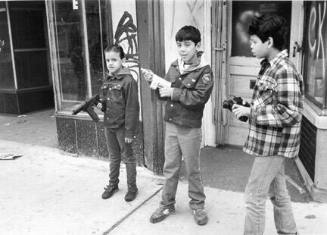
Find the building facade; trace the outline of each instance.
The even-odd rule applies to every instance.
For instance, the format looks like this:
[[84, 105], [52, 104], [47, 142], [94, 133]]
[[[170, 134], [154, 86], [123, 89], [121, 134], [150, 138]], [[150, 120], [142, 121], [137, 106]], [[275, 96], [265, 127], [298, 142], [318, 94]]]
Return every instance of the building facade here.
[[[48, 70], [47, 84], [40, 82], [37, 86], [51, 86], [55, 106], [58, 138], [60, 148], [70, 152], [103, 158], [108, 157], [102, 122], [94, 123], [86, 113], [72, 114], [72, 110], [84, 100], [97, 94], [105, 73], [103, 50], [108, 44], [117, 43], [123, 46], [127, 55], [127, 66], [133, 70], [133, 74], [139, 85], [139, 99], [141, 104], [139, 137], [134, 147], [140, 163], [158, 174], [162, 173], [164, 137], [163, 107], [143, 79], [139, 77], [141, 67], [150, 69], [163, 77], [171, 62], [177, 57], [174, 37], [178, 29], [184, 25], [193, 25], [199, 28], [202, 34], [202, 49], [204, 53], [204, 59], [211, 63], [214, 73], [215, 84], [213, 93], [206, 106], [203, 119], [203, 146], [235, 145], [240, 146], [244, 143], [247, 133], [247, 125], [235, 119], [232, 114], [222, 108], [222, 102], [231, 95], [240, 96], [250, 100], [252, 92], [251, 88], [259, 69], [260, 61], [252, 56], [248, 44], [247, 28], [253, 15], [268, 13], [283, 14], [290, 26], [288, 47], [289, 57], [303, 74], [305, 86], [305, 102], [300, 154], [296, 161], [298, 167], [314, 200], [327, 201], [327, 148], [326, 144], [327, 136], [327, 80], [326, 76], [327, 34], [327, 1], [244, 1], [186, 0], [182, 1], [126, 0], [117, 1], [101, 0], [51, 0], [53, 1], [34, 1], [44, 6], [44, 26], [46, 34], [43, 40], [35, 45], [19, 45], [15, 40], [15, 22], [24, 20], [13, 18], [11, 2], [0, 2], [1, 32], [5, 32], [0, 40], [0, 90], [20, 90], [17, 68], [21, 67], [19, 57], [21, 53], [47, 54], [47, 59], [40, 57], [39, 70]], [[23, 76], [22, 80], [29, 81], [33, 78]], [[18, 1], [18, 5], [27, 3]]]

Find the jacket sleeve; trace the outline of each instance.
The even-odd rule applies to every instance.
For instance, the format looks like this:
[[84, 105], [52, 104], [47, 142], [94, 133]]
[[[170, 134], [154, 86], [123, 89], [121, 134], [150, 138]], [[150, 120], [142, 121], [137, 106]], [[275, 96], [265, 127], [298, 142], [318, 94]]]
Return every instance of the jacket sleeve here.
[[170, 98], [174, 101], [179, 101], [184, 107], [192, 109], [195, 108], [195, 109], [205, 104], [208, 100], [211, 94], [213, 87], [213, 79], [212, 72], [210, 68], [206, 69], [202, 75], [198, 80], [194, 88], [190, 89], [186, 87], [182, 88], [174, 88], [172, 97]]
[[138, 86], [136, 81], [131, 76], [127, 83], [126, 84], [124, 92], [125, 94], [125, 103], [126, 101], [125, 110], [125, 137], [130, 138], [135, 138], [137, 133], [138, 124], [139, 118], [139, 111], [138, 90]]
[[278, 127], [289, 126], [293, 125], [301, 121], [301, 112], [303, 107], [302, 98], [301, 84], [302, 78], [293, 71], [283, 70], [276, 75], [277, 79], [276, 87], [273, 89], [266, 90], [258, 99], [254, 100], [252, 109], [251, 110], [251, 117], [254, 122], [260, 125], [266, 125]]

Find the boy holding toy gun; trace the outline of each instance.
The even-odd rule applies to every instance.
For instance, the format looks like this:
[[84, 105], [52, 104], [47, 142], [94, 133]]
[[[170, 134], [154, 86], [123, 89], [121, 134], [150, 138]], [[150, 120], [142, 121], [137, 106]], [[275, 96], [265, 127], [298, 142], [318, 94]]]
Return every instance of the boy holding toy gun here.
[[133, 139], [136, 138], [139, 114], [138, 89], [137, 83], [132, 76], [128, 68], [123, 67], [123, 63], [125, 59], [125, 55], [121, 46], [117, 45], [113, 45], [107, 47], [104, 51], [106, 64], [109, 74], [103, 83], [100, 95], [103, 101], [98, 103], [97, 107], [105, 112], [104, 117], [105, 134], [110, 157], [110, 162], [109, 185], [106, 186], [102, 196], [103, 199], [109, 199], [114, 193], [118, 191], [120, 164], [123, 156], [126, 166], [128, 191], [125, 197], [125, 201], [133, 201], [136, 197], [138, 190], [136, 183], [136, 159], [133, 153], [132, 146]]
[[175, 36], [179, 58], [172, 63], [164, 79], [159, 77], [148, 70], [144, 69], [142, 71], [145, 79], [151, 83], [150, 88], [157, 90], [160, 98], [167, 101], [164, 120], [166, 121], [165, 138], [165, 160], [164, 169], [165, 183], [163, 188], [162, 197], [159, 208], [150, 216], [150, 223], [156, 223], [161, 221], [171, 214], [175, 212], [175, 199], [182, 159], [184, 158], [189, 186], [188, 194], [191, 199], [189, 205], [194, 217], [195, 222], [199, 225], [205, 225], [208, 221], [208, 217], [204, 207], [206, 197], [204, 191], [201, 177], [200, 166], [200, 147], [202, 135], [201, 130], [201, 123], [204, 107], [210, 96], [213, 86], [212, 71], [209, 64], [205, 63], [201, 55], [200, 47], [201, 35], [198, 29], [192, 26], [184, 26], [179, 30]]

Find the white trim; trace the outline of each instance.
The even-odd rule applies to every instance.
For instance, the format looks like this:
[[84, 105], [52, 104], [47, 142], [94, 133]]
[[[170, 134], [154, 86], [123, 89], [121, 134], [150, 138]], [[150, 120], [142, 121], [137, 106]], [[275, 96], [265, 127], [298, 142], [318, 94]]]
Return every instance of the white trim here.
[[16, 75], [15, 58], [12, 37], [11, 23], [10, 18], [10, 14], [9, 10], [8, 1], [6, 1], [7, 17], [8, 30], [9, 36], [10, 45], [11, 55], [12, 64], [14, 80], [15, 89], [18, 89], [17, 74]]
[[[89, 52], [88, 39], [87, 23], [86, 14], [86, 9], [85, 2], [83, 1], [81, 1], [82, 11], [81, 10], [82, 16], [83, 32], [84, 46], [85, 58], [85, 62], [84, 66], [86, 66], [86, 74], [87, 92], [86, 97], [91, 97], [92, 95], [91, 77], [90, 68]], [[85, 77], [84, 78], [85, 80]]]
[[304, 184], [307, 189], [311, 194], [312, 192], [312, 188], [314, 187], [314, 183], [308, 173], [303, 164], [299, 158], [297, 158], [296, 157], [295, 162], [300, 173], [304, 181]]
[[305, 100], [304, 103], [304, 107], [303, 114], [313, 125], [319, 129], [326, 129], [327, 131], [327, 116], [322, 116], [318, 115], [317, 110], [318, 112], [317, 108], [307, 100]]

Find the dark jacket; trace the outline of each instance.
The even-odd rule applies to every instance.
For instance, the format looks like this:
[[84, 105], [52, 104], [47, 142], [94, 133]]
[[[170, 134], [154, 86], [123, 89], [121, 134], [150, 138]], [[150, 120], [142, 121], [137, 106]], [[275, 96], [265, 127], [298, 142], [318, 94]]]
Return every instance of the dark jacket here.
[[181, 73], [179, 67], [181, 66], [181, 62], [177, 60], [172, 63], [165, 77], [165, 79], [171, 82], [174, 89], [172, 97], [167, 99], [164, 120], [181, 126], [193, 128], [200, 128], [202, 123], [203, 109], [204, 111], [205, 104], [208, 100], [211, 94], [213, 86], [212, 71], [208, 64], [201, 63], [201, 59], [199, 57], [199, 63], [192, 65]]
[[137, 82], [135, 81], [130, 72], [128, 68], [122, 68], [117, 74], [113, 76], [109, 76], [105, 79], [101, 88], [100, 94], [102, 99], [106, 101], [106, 110], [104, 116], [104, 123], [105, 127], [115, 129], [119, 128], [124, 125], [125, 127], [125, 136], [131, 138], [135, 138], [137, 131], [139, 116], [138, 88]]

